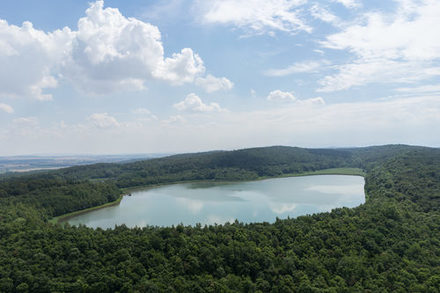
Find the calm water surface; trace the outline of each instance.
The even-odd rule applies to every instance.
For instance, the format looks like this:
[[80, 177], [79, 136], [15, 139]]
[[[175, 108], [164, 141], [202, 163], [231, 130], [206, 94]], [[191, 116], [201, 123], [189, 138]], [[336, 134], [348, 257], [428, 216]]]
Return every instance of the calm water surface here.
[[176, 225], [182, 223], [186, 225], [223, 223], [237, 219], [241, 222], [274, 222], [276, 218], [296, 217], [301, 215], [329, 211], [334, 208], [341, 207], [355, 207], [365, 202], [364, 187], [364, 178], [357, 176], [327, 175], [281, 178], [258, 181], [228, 183], [190, 183], [178, 184], [136, 191], [130, 196], [125, 196], [119, 205], [101, 209], [80, 215], [68, 220], [71, 225], [84, 224], [90, 227], [112, 228], [116, 225], [124, 224], [130, 227], [151, 225], [166, 226]]

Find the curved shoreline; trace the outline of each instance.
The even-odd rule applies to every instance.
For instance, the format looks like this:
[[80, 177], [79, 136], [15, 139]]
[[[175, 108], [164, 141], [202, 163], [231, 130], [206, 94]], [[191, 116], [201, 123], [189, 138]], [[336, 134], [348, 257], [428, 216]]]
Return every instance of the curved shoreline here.
[[121, 194], [115, 201], [109, 202], [102, 205], [97, 206], [75, 211], [55, 217], [54, 217], [47, 221], [54, 224], [61, 223], [71, 218], [79, 215], [82, 214], [101, 209], [106, 208], [112, 206], [118, 205], [126, 194]]
[[[213, 182], [220, 183], [242, 182], [249, 181], [257, 181], [269, 179], [296, 177], [310, 176], [319, 175], [337, 175], [356, 176], [365, 177], [366, 173], [362, 169], [356, 168], [333, 168], [329, 169], [325, 169], [314, 171], [310, 171], [301, 173], [285, 174], [278, 176], [266, 176], [260, 177], [256, 179], [242, 180], [233, 181], [209, 180], [199, 180], [181, 181], [150, 185], [125, 188], [120, 188], [123, 192], [117, 200], [93, 207], [72, 212], [52, 218], [47, 222], [55, 224], [61, 223], [73, 217], [86, 213], [104, 208], [117, 205], [120, 203], [124, 196], [126, 196], [132, 192], [138, 190], [140, 190], [156, 188], [168, 185], [187, 183]], [[367, 201], [367, 195], [366, 198]]]

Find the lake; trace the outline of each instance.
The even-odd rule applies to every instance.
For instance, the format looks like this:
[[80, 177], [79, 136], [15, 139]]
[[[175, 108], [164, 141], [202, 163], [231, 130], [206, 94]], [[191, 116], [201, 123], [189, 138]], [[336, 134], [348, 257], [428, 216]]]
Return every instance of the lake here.
[[131, 196], [125, 196], [119, 205], [104, 208], [79, 215], [67, 220], [71, 225], [85, 224], [90, 227], [112, 228], [116, 225], [124, 224], [130, 227], [152, 225], [159, 226], [183, 225], [208, 224], [223, 224], [227, 222], [234, 222], [236, 218], [241, 222], [274, 222], [278, 218], [296, 217], [302, 215], [329, 211], [338, 207], [355, 207], [365, 202], [364, 185], [364, 178], [359, 176], [331, 175], [316, 175], [314, 176], [279, 178], [256, 181], [225, 183], [204, 182], [175, 184], [135, 191]]

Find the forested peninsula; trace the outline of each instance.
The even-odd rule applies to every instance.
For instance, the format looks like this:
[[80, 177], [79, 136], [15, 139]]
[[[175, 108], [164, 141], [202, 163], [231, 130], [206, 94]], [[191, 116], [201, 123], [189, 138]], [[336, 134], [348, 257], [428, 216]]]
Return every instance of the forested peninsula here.
[[[401, 145], [388, 145], [362, 148], [328, 149], [309, 149], [281, 146], [230, 151], [219, 151], [180, 155], [122, 164], [112, 163], [72, 167], [58, 170], [20, 174], [12, 173], [0, 175], [0, 292], [439, 292], [440, 284], [440, 149]], [[120, 198], [126, 188], [192, 181], [238, 181], [300, 174], [332, 168], [359, 168], [365, 172], [366, 203], [353, 209], [339, 208], [330, 212], [298, 217], [294, 219], [278, 219], [273, 223], [257, 223], [245, 224], [237, 222], [211, 226], [188, 226], [127, 228], [123, 225], [107, 230], [56, 224], [49, 222], [52, 218], [68, 213], [112, 202]]]

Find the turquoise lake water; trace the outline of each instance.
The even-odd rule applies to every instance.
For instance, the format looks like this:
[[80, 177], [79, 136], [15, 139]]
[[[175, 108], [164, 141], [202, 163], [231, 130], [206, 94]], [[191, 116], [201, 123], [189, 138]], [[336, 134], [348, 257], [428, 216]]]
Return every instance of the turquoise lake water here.
[[135, 191], [131, 196], [125, 196], [119, 205], [105, 208], [82, 214], [68, 220], [71, 225], [85, 224], [90, 227], [112, 228], [116, 225], [124, 224], [130, 227], [152, 225], [159, 226], [183, 225], [208, 224], [221, 224], [237, 220], [241, 222], [274, 222], [278, 218], [296, 217], [302, 215], [330, 211], [334, 208], [341, 207], [355, 207], [365, 202], [364, 185], [364, 178], [357, 176], [333, 175], [316, 175], [312, 176], [267, 179], [259, 181], [224, 183], [214, 183], [208, 182], [175, 184]]

